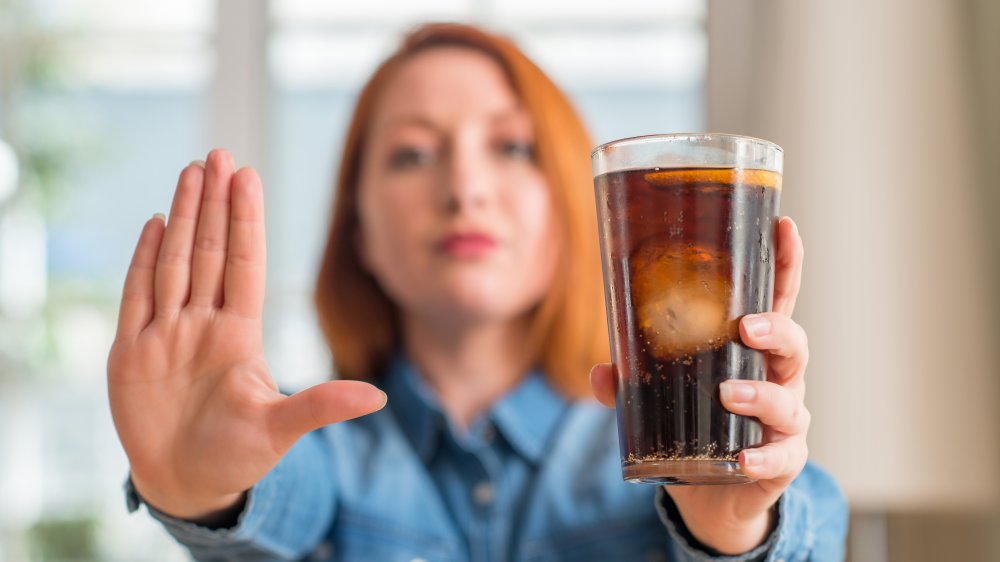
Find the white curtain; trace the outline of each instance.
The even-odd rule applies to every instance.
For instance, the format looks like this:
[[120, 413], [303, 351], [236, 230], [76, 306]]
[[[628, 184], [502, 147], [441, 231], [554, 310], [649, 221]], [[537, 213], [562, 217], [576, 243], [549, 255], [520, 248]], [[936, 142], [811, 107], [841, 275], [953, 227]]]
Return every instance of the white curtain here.
[[763, 137], [784, 146], [787, 160], [781, 211], [797, 219], [806, 247], [803, 287], [795, 317], [810, 334], [807, 404], [815, 416], [810, 435], [811, 456], [834, 472], [856, 509], [992, 509], [1000, 494], [1000, 383], [996, 254], [1000, 220], [995, 209], [997, 181], [985, 175], [1000, 162], [985, 160], [997, 152], [997, 98], [987, 99], [990, 87], [995, 94], [1000, 61], [991, 56], [999, 33], [996, 2], [951, 2], [940, 0], [739, 1], [712, 0], [709, 12], [709, 129]]

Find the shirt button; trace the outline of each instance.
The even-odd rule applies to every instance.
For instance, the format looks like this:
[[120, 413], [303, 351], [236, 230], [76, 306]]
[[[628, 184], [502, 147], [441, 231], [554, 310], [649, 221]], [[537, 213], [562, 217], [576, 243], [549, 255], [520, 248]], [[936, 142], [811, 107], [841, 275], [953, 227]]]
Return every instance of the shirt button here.
[[491, 443], [494, 439], [496, 435], [495, 429], [493, 425], [488, 423], [482, 428], [482, 437], [483, 441], [487, 443]]
[[485, 506], [492, 502], [494, 493], [492, 485], [488, 481], [483, 481], [476, 485], [473, 490], [473, 498], [476, 504], [481, 506]]
[[317, 561], [317, 562], [329, 560], [333, 554], [333, 545], [329, 542], [321, 542], [310, 556], [310, 560]]

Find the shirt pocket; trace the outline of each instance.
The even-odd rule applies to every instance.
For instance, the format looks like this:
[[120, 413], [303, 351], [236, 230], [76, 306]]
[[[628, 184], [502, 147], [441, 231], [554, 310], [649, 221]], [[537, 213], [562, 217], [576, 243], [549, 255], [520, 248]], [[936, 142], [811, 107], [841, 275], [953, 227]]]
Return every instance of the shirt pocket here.
[[353, 562], [370, 562], [375, 561], [398, 562], [430, 562], [449, 561], [457, 559], [457, 545], [455, 540], [439, 536], [392, 521], [372, 515], [341, 510], [338, 514], [327, 546], [328, 554], [322, 561]]
[[563, 531], [525, 542], [520, 560], [526, 562], [551, 562], [562, 561], [585, 562], [591, 561], [652, 562], [667, 562], [668, 532], [658, 519], [615, 521]]

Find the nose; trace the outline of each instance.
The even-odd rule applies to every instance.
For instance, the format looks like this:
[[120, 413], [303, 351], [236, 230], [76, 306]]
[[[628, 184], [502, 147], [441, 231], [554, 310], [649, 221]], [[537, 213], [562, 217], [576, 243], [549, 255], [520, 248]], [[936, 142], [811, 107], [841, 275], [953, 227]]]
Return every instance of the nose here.
[[442, 185], [444, 207], [447, 212], [457, 214], [480, 209], [488, 205], [493, 191], [492, 185], [494, 179], [489, 169], [485, 156], [479, 153], [474, 145], [456, 143], [449, 152]]

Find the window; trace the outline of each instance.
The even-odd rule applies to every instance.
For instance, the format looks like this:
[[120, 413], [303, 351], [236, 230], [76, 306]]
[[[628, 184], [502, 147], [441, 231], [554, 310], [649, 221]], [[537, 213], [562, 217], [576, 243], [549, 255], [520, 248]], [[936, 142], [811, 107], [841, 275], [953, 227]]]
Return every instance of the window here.
[[212, 5], [199, 0], [114, 2], [109, 0], [15, 0], [0, 7], [0, 111], [0, 138], [14, 148], [20, 162], [19, 187], [0, 203], [0, 498], [0, 560], [42, 559], [133, 560], [137, 551], [148, 552], [151, 560], [187, 560], [186, 556], [149, 518], [126, 516], [121, 489], [127, 465], [110, 420], [104, 383], [106, 356], [115, 327], [118, 293], [140, 226], [154, 211], [166, 209], [178, 168], [207, 147], [206, 102], [214, 65], [212, 38], [215, 21]]

